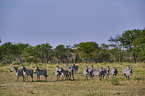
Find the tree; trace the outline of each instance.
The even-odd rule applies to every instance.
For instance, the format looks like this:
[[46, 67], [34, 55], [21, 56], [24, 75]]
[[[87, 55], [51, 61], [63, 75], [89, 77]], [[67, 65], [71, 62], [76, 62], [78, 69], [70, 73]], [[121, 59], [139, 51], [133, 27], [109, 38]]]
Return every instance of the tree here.
[[95, 54], [98, 48], [98, 44], [95, 42], [82, 42], [80, 43], [79, 44], [79, 45], [77, 49], [79, 54], [82, 58], [86, 60], [86, 62], [87, 64], [89, 60], [93, 58], [94, 58], [95, 55], [94, 52]]
[[45, 63], [49, 63], [47, 62], [49, 61], [51, 57], [53, 52], [51, 48], [53, 47], [48, 43], [44, 44], [38, 45], [34, 48], [36, 56], [41, 59], [42, 64], [45, 60]]
[[[144, 46], [145, 45], [145, 29], [141, 30], [139, 35], [138, 35], [138, 38], [135, 39], [132, 44], [134, 47], [132, 48], [132, 53], [135, 54], [136, 58], [137, 58], [142, 61], [145, 60], [144, 55], [145, 53], [144, 53], [144, 49], [145, 47]], [[139, 58], [138, 57], [139, 57]]]
[[22, 62], [24, 61], [22, 60], [24, 53], [23, 55], [24, 50], [28, 48], [30, 45], [28, 44], [16, 43], [18, 44], [13, 44], [13, 51], [14, 55], [13, 53], [15, 60], [15, 61], [23, 63]]
[[55, 49], [54, 51], [56, 59], [57, 59], [57, 64], [60, 60], [60, 62], [64, 62], [65, 58], [65, 53], [66, 49], [65, 49], [64, 45], [58, 45]]
[[3, 45], [1, 45], [0, 49], [1, 47], [1, 51], [2, 53], [1, 54], [3, 62], [5, 62], [7, 64], [11, 63], [11, 59], [13, 59], [11, 57], [13, 53], [13, 49], [12, 51], [13, 47], [12, 42], [8, 42], [4, 43]]
[[100, 46], [98, 51], [97, 54], [97, 62], [104, 62], [111, 61], [109, 59], [110, 55], [108, 51], [109, 45], [102, 43], [104, 44], [100, 44], [102, 45]]
[[109, 41], [112, 43], [108, 46], [112, 46], [110, 47], [114, 48], [110, 50], [111, 56], [113, 61], [119, 60], [120, 63], [122, 60], [123, 55], [122, 51], [123, 53], [122, 48], [123, 46], [121, 42], [120, 43], [120, 38], [122, 38], [122, 36], [121, 35], [117, 35], [115, 38], [111, 37], [110, 38], [108, 41]]
[[[134, 48], [133, 43], [134, 40], [139, 37], [139, 36], [141, 32], [141, 30], [137, 29], [133, 29], [135, 30], [126, 30], [123, 34], [122, 32], [122, 37], [119, 38], [119, 40], [125, 48], [129, 50], [131, 53], [133, 48]], [[133, 51], [133, 56], [135, 64], [136, 62], [137, 53], [136, 55]]]

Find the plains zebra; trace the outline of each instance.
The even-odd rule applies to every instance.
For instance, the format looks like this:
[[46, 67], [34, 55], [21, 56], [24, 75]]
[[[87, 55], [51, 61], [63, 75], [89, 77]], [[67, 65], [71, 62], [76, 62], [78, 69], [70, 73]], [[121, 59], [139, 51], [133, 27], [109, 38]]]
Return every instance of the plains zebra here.
[[47, 75], [48, 77], [47, 72], [47, 70], [45, 69], [39, 69], [37, 65], [35, 66], [37, 75], [37, 81], [40, 80], [40, 75], [44, 75], [45, 79], [46, 82], [47, 79]]
[[33, 70], [31, 69], [27, 70], [24, 66], [25, 65], [22, 65], [22, 69], [24, 76], [25, 79], [27, 76], [27, 82], [28, 80], [28, 75], [30, 75], [32, 79], [33, 82]]
[[23, 77], [23, 81], [24, 81], [24, 77], [23, 72], [22, 70], [17, 70], [19, 69], [13, 66], [11, 70], [12, 71], [14, 71], [17, 77], [17, 82], [19, 78], [19, 76], [22, 76]]

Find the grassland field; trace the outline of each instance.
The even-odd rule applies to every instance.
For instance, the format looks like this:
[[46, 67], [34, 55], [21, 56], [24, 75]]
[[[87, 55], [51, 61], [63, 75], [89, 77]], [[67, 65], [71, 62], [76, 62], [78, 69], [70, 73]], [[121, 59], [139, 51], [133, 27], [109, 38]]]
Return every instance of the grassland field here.
[[[40, 69], [41, 68], [46, 68], [49, 76], [48, 75], [47, 81], [44, 81], [44, 76], [41, 76], [41, 81], [37, 81], [37, 77], [35, 72], [34, 74], [34, 80], [35, 81], [31, 82], [31, 77], [28, 78], [29, 82], [23, 82], [23, 81], [22, 77], [19, 77], [19, 81], [16, 81], [16, 77], [14, 72], [9, 72], [13, 65], [14, 66], [20, 69], [22, 65], [14, 65], [12, 64], [8, 65], [0, 66], [0, 96], [41, 96], [90, 96], [145, 96], [145, 63], [106, 63], [88, 64], [81, 63], [79, 64], [75, 64], [79, 66], [79, 69], [77, 73], [75, 73], [75, 80], [64, 80], [56, 81], [56, 76], [54, 75], [55, 69], [56, 71], [56, 66], [63, 67], [65, 70], [64, 64], [58, 64], [60, 65], [54, 64], [22, 64], [28, 69], [32, 69], [35, 71], [35, 65], [38, 65]], [[90, 68], [92, 64], [93, 66], [94, 64], [94, 69], [99, 69], [100, 65], [101, 66], [106, 69], [109, 65], [111, 70], [114, 67], [116, 67], [118, 71], [117, 77], [116, 78], [117, 82], [115, 85], [112, 83], [116, 82], [113, 79], [111, 74], [110, 73], [109, 79], [103, 79], [101, 82], [96, 76], [92, 79], [85, 80], [85, 78], [83, 74], [83, 71], [86, 65]], [[130, 65], [132, 66], [133, 74], [129, 81], [123, 78], [122, 69], [127, 67], [125, 66]]]

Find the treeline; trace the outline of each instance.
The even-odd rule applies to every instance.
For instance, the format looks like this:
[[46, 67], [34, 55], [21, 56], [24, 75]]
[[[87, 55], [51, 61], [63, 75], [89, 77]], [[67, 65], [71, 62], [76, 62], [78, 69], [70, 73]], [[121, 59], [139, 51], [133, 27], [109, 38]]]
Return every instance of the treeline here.
[[115, 36], [117, 37], [111, 37], [107, 40], [110, 41], [110, 44], [101, 44], [100, 46], [96, 43], [98, 42], [82, 42], [78, 44], [74, 44], [73, 46], [67, 45], [69, 46], [59, 45], [54, 49], [52, 49], [52, 47], [49, 43], [41, 44], [34, 46], [32, 46], [28, 44], [24, 44], [20, 43], [14, 44], [12, 42], [8, 42], [0, 45], [0, 63], [3, 64], [7, 64], [16, 63], [20, 64], [24, 62], [31, 63], [31, 62], [36, 63], [79, 63], [83, 62], [88, 63], [109, 62], [141, 62], [145, 60], [145, 29], [135, 29], [131, 30], [127, 30], [125, 31], [120, 35]]

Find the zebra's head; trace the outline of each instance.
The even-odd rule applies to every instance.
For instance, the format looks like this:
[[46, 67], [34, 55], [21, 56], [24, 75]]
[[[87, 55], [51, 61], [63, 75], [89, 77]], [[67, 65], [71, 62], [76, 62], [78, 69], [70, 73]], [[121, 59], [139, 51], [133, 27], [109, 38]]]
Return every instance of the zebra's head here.
[[127, 65], [127, 70], [131, 69], [130, 68], [130, 65]]
[[57, 65], [56, 68], [56, 70], [59, 70], [60, 69]]
[[102, 69], [104, 68], [100, 67], [100, 72], [104, 70]]
[[21, 64], [21, 69], [24, 70], [26, 69], [23, 64], [22, 66]]
[[60, 69], [60, 72], [64, 71], [63, 70], [62, 66]]
[[16, 71], [17, 73], [17, 68], [13, 66], [11, 70], [9, 71], [13, 72], [11, 71]]
[[75, 65], [73, 62], [72, 66], [74, 67]]
[[112, 71], [115, 71], [116, 69], [116, 67], [113, 67]]
[[87, 73], [88, 71], [88, 67], [87, 65], [85, 69], [86, 71]]
[[110, 70], [110, 68], [111, 67], [107, 66], [107, 70]]

